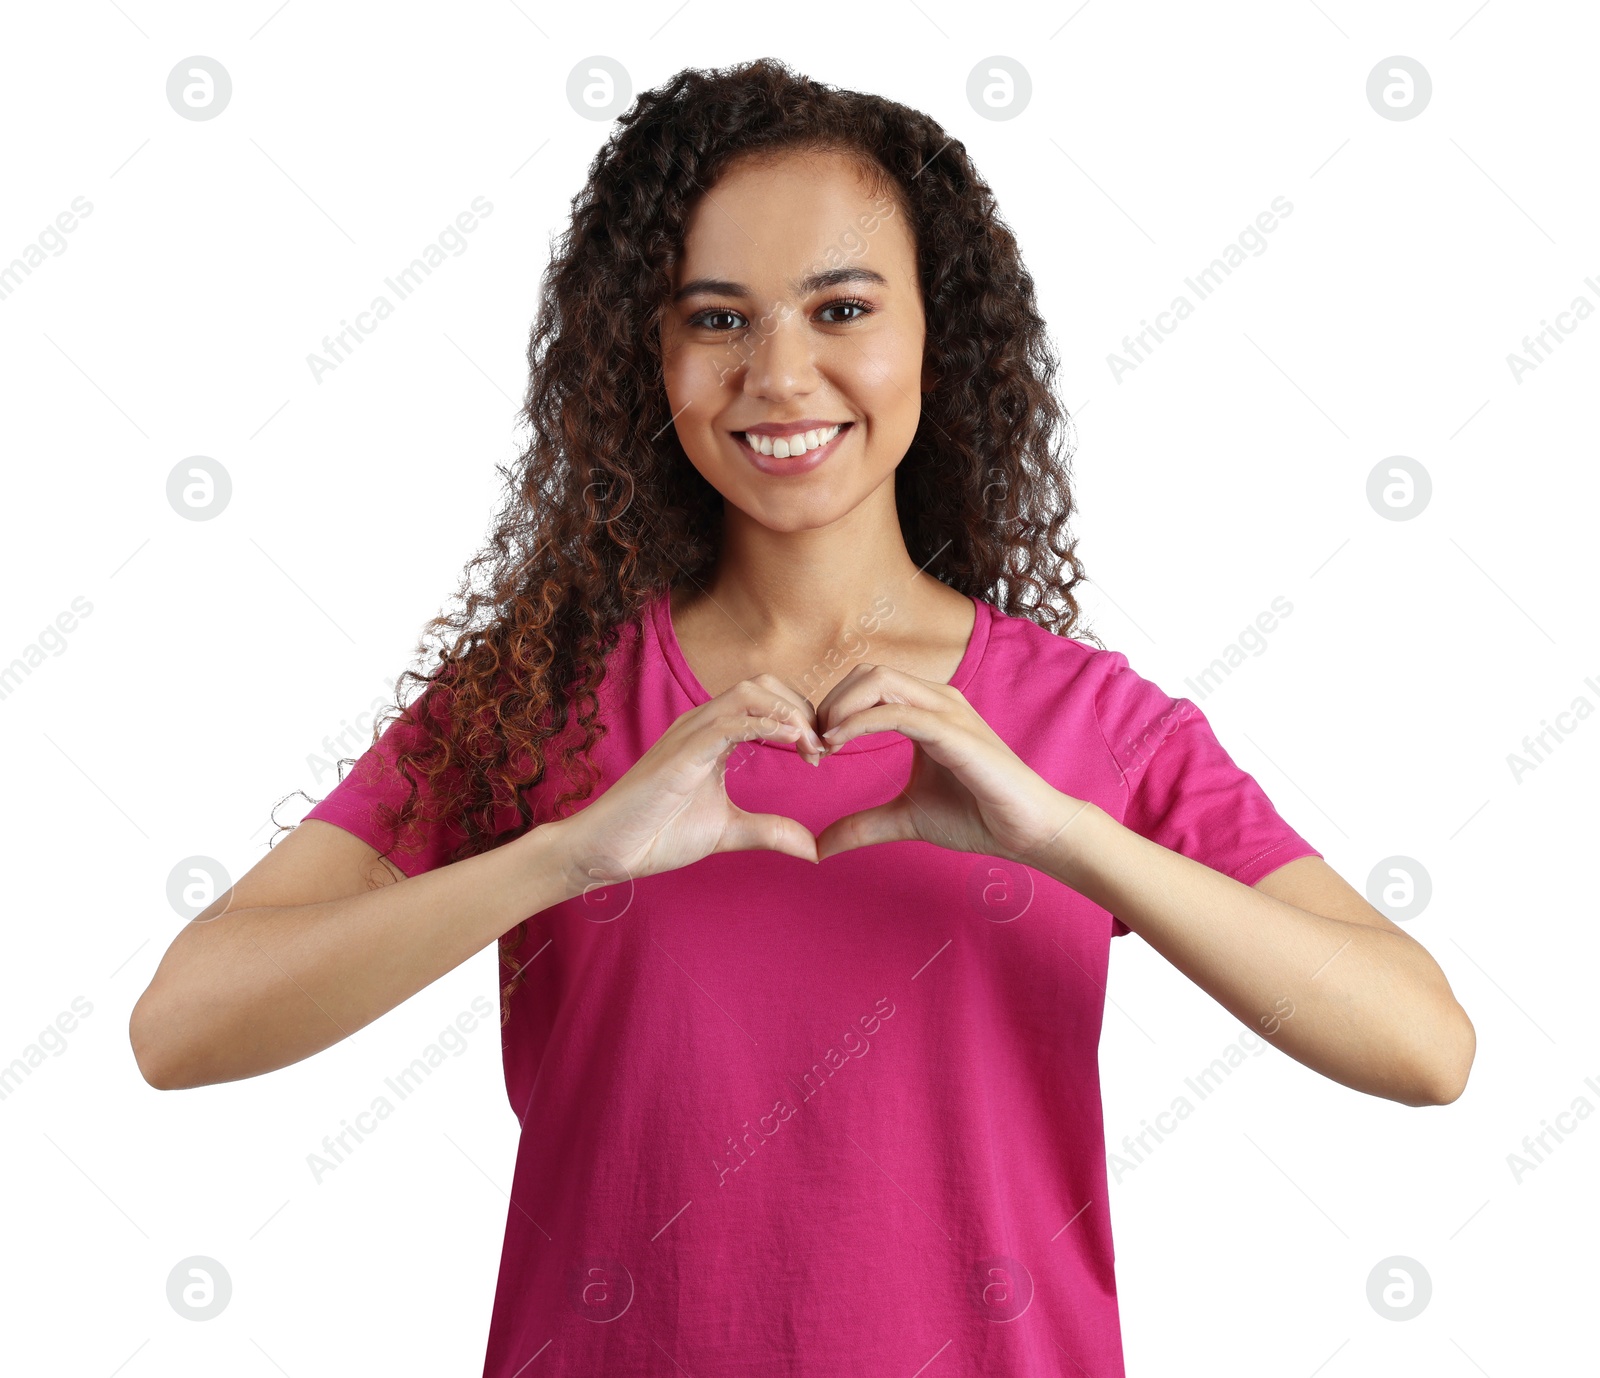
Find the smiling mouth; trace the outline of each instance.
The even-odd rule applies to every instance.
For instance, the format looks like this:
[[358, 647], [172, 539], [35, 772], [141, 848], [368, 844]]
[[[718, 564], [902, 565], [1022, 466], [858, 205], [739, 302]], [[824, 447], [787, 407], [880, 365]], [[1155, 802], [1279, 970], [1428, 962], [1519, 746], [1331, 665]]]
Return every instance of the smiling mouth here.
[[754, 453], [779, 460], [799, 458], [824, 447], [850, 427], [849, 421], [785, 436], [757, 435], [742, 431], [732, 432], [739, 442]]

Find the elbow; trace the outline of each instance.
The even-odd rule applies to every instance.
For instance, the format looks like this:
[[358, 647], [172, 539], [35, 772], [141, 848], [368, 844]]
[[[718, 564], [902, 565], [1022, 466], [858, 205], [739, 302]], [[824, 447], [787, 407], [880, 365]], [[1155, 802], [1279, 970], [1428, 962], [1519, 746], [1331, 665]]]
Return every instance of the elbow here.
[[1422, 1074], [1419, 1078], [1420, 1088], [1419, 1097], [1409, 1103], [1416, 1105], [1438, 1106], [1453, 1103], [1464, 1093], [1476, 1053], [1476, 1032], [1470, 1019], [1458, 1003], [1454, 1005], [1447, 1027], [1449, 1036], [1440, 1036], [1429, 1049]]
[[148, 990], [135, 1005], [130, 1015], [128, 1029], [129, 1042], [139, 1072], [149, 1086], [158, 1090], [178, 1090], [186, 1084], [177, 1074], [168, 1050], [164, 1049], [158, 1035], [162, 1020], [148, 1005], [149, 995]]

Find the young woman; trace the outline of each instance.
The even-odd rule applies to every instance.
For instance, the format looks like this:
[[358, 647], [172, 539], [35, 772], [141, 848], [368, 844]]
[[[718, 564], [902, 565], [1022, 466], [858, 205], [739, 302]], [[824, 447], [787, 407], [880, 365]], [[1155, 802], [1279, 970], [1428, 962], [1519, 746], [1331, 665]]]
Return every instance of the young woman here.
[[547, 280], [529, 351], [531, 441], [463, 612], [429, 625], [454, 632], [422, 689], [305, 821], [175, 940], [130, 1022], [139, 1065], [154, 1086], [182, 1087], [258, 1075], [329, 1047], [498, 940], [506, 1088], [522, 1127], [484, 1374], [1122, 1375], [1097, 1057], [1111, 936], [1132, 931], [1290, 1057], [1357, 1090], [1418, 1106], [1454, 1100], [1474, 1057], [1474, 1030], [1433, 959], [1339, 877], [1220, 746], [1201, 711], [1134, 673], [1124, 656], [1073, 636], [1081, 570], [1065, 528], [1073, 509], [1052, 356], [1016, 244], [961, 146], [924, 115], [886, 100], [822, 86], [767, 60], [724, 72], [685, 72], [639, 99], [596, 160]]

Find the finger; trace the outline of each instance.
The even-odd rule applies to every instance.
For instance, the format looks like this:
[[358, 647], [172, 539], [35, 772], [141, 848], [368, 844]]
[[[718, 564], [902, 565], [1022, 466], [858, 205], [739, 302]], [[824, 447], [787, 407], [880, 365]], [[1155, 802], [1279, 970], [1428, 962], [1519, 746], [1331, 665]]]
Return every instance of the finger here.
[[[823, 728], [833, 728], [845, 718], [875, 704], [889, 702], [905, 703], [931, 710], [947, 707], [948, 699], [942, 686], [887, 666], [862, 664], [857, 666], [825, 695], [818, 706], [817, 715]], [[824, 730], [823, 741], [837, 744]]]
[[824, 734], [823, 740], [835, 748], [856, 737], [882, 731], [896, 731], [923, 746], [929, 756], [942, 764], [951, 765], [958, 725], [946, 713], [910, 704], [891, 701], [866, 706], [845, 716]]
[[975, 711], [955, 712], [948, 706], [936, 711], [898, 703], [884, 703], [867, 708], [838, 723], [824, 738], [836, 747], [856, 737], [878, 732], [896, 731], [915, 743], [919, 755], [948, 771], [977, 802], [999, 807], [1014, 802], [1020, 791], [1025, 794], [1045, 783]]
[[827, 825], [816, 840], [818, 861], [835, 854], [860, 847], [898, 840], [915, 840], [917, 835], [912, 825], [909, 801], [902, 795], [891, 801], [835, 820]]
[[755, 740], [774, 740], [797, 743], [814, 763], [825, 753], [826, 748], [810, 727], [800, 722], [784, 721], [766, 714], [758, 715], [752, 712], [740, 712], [735, 709], [726, 711], [702, 724], [698, 731], [695, 759], [701, 764], [709, 764], [741, 742]]
[[756, 849], [777, 851], [813, 863], [819, 860], [814, 835], [795, 819], [776, 814], [750, 813], [733, 806], [732, 818], [714, 850], [718, 852]]
[[842, 698], [857, 691], [861, 683], [870, 675], [881, 667], [869, 662], [860, 662], [854, 666], [835, 684], [830, 688], [817, 705], [817, 714], [820, 726], [826, 726], [839, 720], [838, 704]]
[[800, 719], [814, 730], [819, 730], [816, 708], [807, 696], [778, 676], [769, 672], [764, 672], [755, 676], [747, 682], [768, 689], [788, 701], [799, 711]]
[[820, 725], [817, 721], [816, 710], [809, 699], [775, 675], [765, 672], [740, 683], [728, 692], [735, 696], [734, 701], [745, 705], [747, 710], [776, 721], [796, 721], [803, 724], [818, 754], [826, 753], [826, 745], [820, 737]]

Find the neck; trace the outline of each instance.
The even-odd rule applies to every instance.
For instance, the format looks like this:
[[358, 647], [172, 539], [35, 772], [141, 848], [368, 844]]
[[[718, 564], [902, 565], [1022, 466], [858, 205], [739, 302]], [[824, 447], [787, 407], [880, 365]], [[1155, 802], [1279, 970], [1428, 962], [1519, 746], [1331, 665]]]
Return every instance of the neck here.
[[896, 512], [892, 478], [850, 512], [827, 527], [788, 532], [767, 528], [731, 505], [725, 506], [722, 543], [713, 573], [701, 582], [705, 595], [758, 645], [830, 645], [890, 607], [913, 613], [936, 604], [943, 587], [919, 570], [906, 548]]

